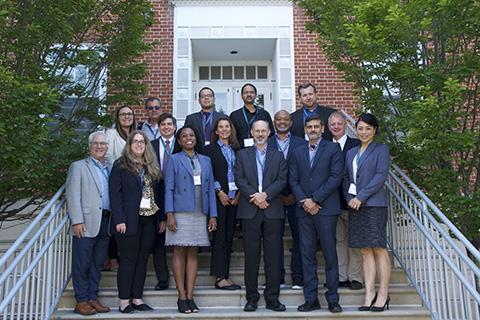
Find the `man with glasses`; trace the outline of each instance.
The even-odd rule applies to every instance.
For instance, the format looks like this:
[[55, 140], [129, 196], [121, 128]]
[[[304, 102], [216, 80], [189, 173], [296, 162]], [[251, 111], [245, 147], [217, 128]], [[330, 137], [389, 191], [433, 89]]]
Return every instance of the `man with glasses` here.
[[203, 87], [198, 94], [198, 101], [201, 107], [201, 111], [188, 115], [185, 120], [185, 125], [193, 128], [197, 133], [198, 138], [197, 145], [201, 153], [203, 153], [204, 147], [210, 143], [210, 139], [214, 122], [219, 116], [225, 116], [221, 113], [215, 110], [215, 94], [212, 88], [207, 87]]
[[71, 232], [73, 236], [72, 247], [72, 281], [77, 303], [73, 312], [83, 315], [91, 315], [110, 311], [110, 309], [102, 304], [97, 299], [101, 270], [107, 255], [109, 240], [107, 232], [110, 214], [110, 205], [108, 187], [108, 178], [112, 167], [106, 160], [106, 152], [108, 148], [108, 140], [104, 132], [99, 131], [89, 135], [89, 157], [72, 163], [69, 169], [66, 184], [67, 211], [71, 220]]
[[158, 121], [159, 117], [162, 113], [159, 99], [155, 97], [150, 97], [145, 100], [145, 107], [147, 114], [148, 119], [144, 122], [139, 124], [138, 129], [143, 131], [147, 136], [150, 141], [157, 139], [160, 135], [158, 125]]

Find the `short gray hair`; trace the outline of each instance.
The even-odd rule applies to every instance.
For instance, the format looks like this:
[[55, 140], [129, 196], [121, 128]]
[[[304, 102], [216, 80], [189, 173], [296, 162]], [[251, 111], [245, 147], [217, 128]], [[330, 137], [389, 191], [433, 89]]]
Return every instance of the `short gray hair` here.
[[345, 116], [341, 113], [337, 111], [332, 112], [329, 116], [327, 122], [329, 122], [331, 118], [337, 117], [343, 119], [346, 123], [347, 121], [347, 120]]
[[109, 140], [105, 132], [103, 131], [95, 131], [90, 134], [88, 138], [88, 145], [90, 145], [92, 144], [94, 139], [99, 135], [103, 135], [105, 138], [105, 140], [108, 144]]

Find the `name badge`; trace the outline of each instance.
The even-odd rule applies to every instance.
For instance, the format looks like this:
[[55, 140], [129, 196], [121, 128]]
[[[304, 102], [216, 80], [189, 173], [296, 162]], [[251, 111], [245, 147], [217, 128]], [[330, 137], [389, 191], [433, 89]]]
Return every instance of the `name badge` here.
[[228, 183], [229, 191], [234, 191], [238, 190], [237, 186], [236, 186], [235, 182], [230, 182]]
[[258, 186], [259, 193], [262, 193], [262, 186]]
[[150, 199], [144, 198], [141, 199], [140, 208], [145, 209], [149, 209], [151, 208], [151, 204]]
[[205, 146], [206, 146], [210, 145], [210, 141], [205, 141]]
[[348, 191], [349, 194], [355, 195], [357, 194], [356, 189], [356, 185], [353, 183], [351, 183], [349, 188]]
[[245, 147], [249, 147], [254, 145], [254, 141], [253, 138], [247, 138], [249, 139], [244, 139], [244, 145]]
[[201, 176], [199, 175], [195, 175], [194, 178], [194, 185], [201, 185]]

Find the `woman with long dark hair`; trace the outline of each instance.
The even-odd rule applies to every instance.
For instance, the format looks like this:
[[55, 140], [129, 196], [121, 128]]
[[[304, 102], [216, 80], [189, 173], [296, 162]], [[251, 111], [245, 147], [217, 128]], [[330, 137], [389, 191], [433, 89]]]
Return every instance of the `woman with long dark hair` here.
[[210, 274], [216, 277], [215, 288], [222, 290], [236, 290], [242, 288], [229, 278], [230, 259], [232, 250], [232, 245], [236, 222], [236, 214], [238, 201], [240, 195], [236, 186], [234, 174], [235, 153], [239, 148], [239, 144], [236, 137], [236, 132], [232, 122], [228, 117], [221, 117], [216, 120], [213, 126], [212, 134], [210, 143], [205, 149], [205, 154], [212, 160], [213, 173], [215, 181], [215, 189], [217, 196], [217, 230], [213, 232], [210, 269]]

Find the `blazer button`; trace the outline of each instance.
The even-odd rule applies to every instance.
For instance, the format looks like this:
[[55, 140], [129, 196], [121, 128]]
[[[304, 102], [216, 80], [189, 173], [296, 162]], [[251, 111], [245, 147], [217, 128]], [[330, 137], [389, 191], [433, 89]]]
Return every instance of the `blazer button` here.
[[186, 189], [183, 189], [184, 192], [186, 192]]
[[99, 206], [99, 210], [102, 210], [101, 206], [100, 208]]

